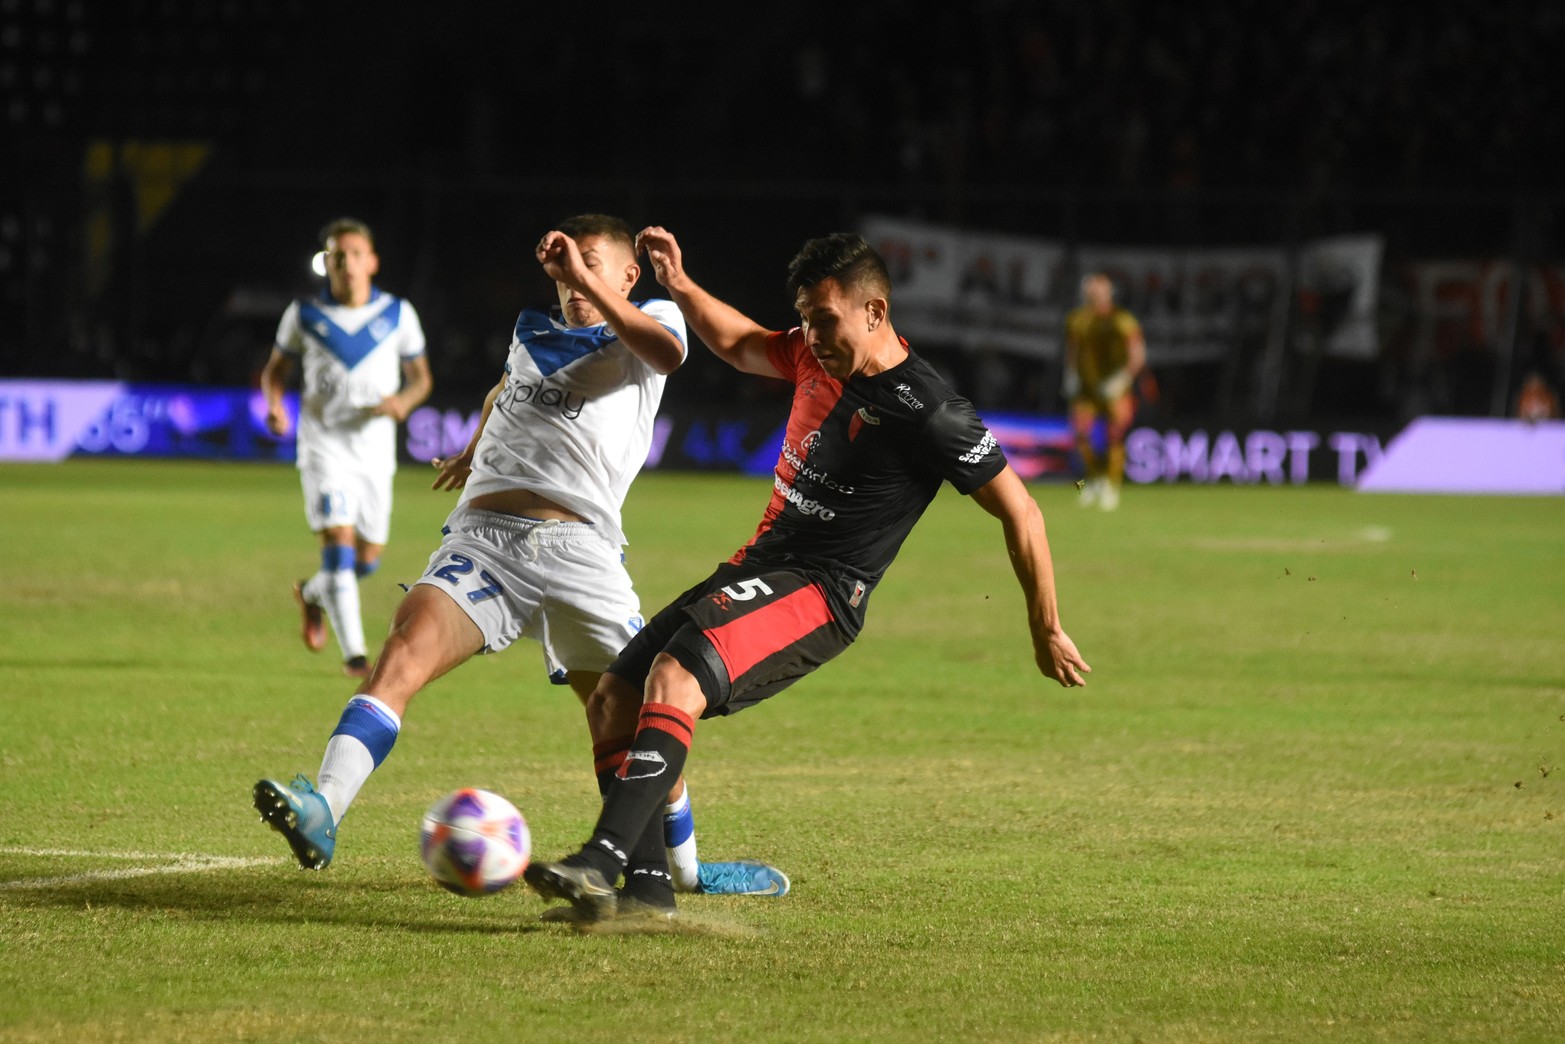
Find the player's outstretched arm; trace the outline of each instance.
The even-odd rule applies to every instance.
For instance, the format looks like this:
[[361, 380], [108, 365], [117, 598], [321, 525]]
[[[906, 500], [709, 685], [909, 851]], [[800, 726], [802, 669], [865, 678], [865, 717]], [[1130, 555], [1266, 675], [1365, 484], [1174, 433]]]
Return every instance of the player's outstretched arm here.
[[638, 253], [645, 251], [652, 264], [657, 281], [667, 289], [691, 328], [716, 356], [743, 372], [770, 377], [782, 376], [768, 359], [766, 344], [771, 332], [731, 306], [710, 295], [690, 278], [683, 265], [682, 252], [674, 236], [661, 226], [650, 226], [638, 234], [636, 242]]
[[599, 274], [586, 264], [575, 241], [557, 229], [545, 234], [534, 253], [549, 277], [581, 293], [591, 301], [622, 343], [634, 354], [658, 373], [666, 375], [677, 369], [684, 359], [684, 347], [673, 333], [629, 302], [623, 294], [615, 291]]
[[473, 457], [496, 400], [505, 385], [504, 376], [485, 397], [480, 419], [468, 443], [462, 451], [455, 456], [433, 458], [431, 462], [438, 474], [431, 488], [435, 490], [457, 490], [463, 488], [471, 473]]
[[283, 398], [288, 379], [293, 369], [293, 358], [274, 348], [260, 376], [259, 384], [267, 407], [266, 424], [270, 433], [280, 438], [289, 432], [289, 420]]
[[1006, 545], [1012, 565], [1025, 597], [1037, 666], [1044, 675], [1067, 687], [1087, 684], [1083, 674], [1091, 671], [1060, 623], [1052, 561], [1041, 511], [1021, 480], [1008, 465], [999, 475], [973, 493], [973, 499], [1002, 523]]

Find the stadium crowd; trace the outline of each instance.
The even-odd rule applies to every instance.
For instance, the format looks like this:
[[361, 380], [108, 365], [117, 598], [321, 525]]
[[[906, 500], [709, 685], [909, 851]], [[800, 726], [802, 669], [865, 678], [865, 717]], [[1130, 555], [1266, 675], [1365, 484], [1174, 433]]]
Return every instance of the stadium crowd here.
[[[569, 37], [570, 13], [504, 9], [464, 0], [442, 7], [440, 32], [408, 32], [402, 23], [354, 23], [343, 8], [170, 0], [132, 4], [51, 30], [16, 21], [13, 80], [38, 84], [38, 68], [65, 61], [73, 88], [48, 105], [7, 109], [34, 157], [59, 155], [57, 203], [42, 184], [0, 215], [0, 281], [26, 318], [0, 336], [0, 360], [15, 372], [223, 382], [249, 377], [266, 345], [247, 355], [226, 316], [245, 295], [288, 294], [299, 277], [294, 243], [328, 214], [350, 209], [372, 219], [416, 266], [397, 287], [427, 301], [433, 364], [444, 389], [504, 347], [483, 344], [498, 311], [519, 305], [513, 274], [537, 225], [585, 204], [681, 223], [700, 239], [699, 217], [666, 213], [669, 188], [708, 202], [713, 226], [731, 225], [737, 210], [783, 245], [805, 232], [797, 217], [847, 224], [862, 207], [888, 207], [935, 220], [1119, 242], [1285, 241], [1300, 201], [1380, 197], [1414, 202], [1385, 212], [1357, 211], [1332, 230], [1381, 231], [1394, 257], [1403, 237], [1421, 236], [1424, 250], [1505, 255], [1512, 245], [1510, 194], [1554, 194], [1565, 83], [1553, 69], [1565, 39], [1565, 9], [1536, 0], [1435, 0], [1419, 5], [1169, 5], [961, 0], [913, 16], [887, 1], [730, 11], [700, 22], [633, 10], [595, 27], [590, 44]], [[624, 194], [517, 216], [503, 187], [569, 183], [573, 173], [536, 164], [540, 137], [572, 134], [579, 119], [651, 162], [625, 174]], [[80, 192], [81, 148], [96, 140], [201, 138], [208, 157], [154, 222], [135, 211], [162, 187], [89, 181]], [[353, 62], [327, 63], [311, 77], [293, 76], [292, 36], [348, 34], [384, 68], [419, 72], [367, 78]], [[1108, 201], [1061, 218], [1059, 209], [980, 206], [987, 197], [1057, 199], [1077, 191]], [[193, 254], [190, 238], [217, 223], [248, 250]], [[300, 149], [324, 97], [356, 114]], [[1560, 237], [1560, 206], [1546, 213], [1536, 254], [1547, 259]], [[1465, 206], [1482, 232], [1472, 243], [1450, 240]], [[985, 381], [975, 366], [970, 390], [1018, 388], [1011, 377]], [[118, 224], [106, 250], [74, 246]], [[507, 208], [491, 214], [452, 202], [470, 196]], [[347, 207], [344, 185], [363, 184], [365, 205]], [[68, 56], [44, 47], [51, 34], [72, 41]], [[71, 211], [97, 194], [122, 203]], [[35, 122], [43, 111], [63, 111], [57, 126]], [[489, 221], [490, 236], [470, 235], [472, 221]], [[1255, 209], [1237, 203], [1247, 193], [1265, 198]], [[741, 301], [770, 300], [769, 285]]]

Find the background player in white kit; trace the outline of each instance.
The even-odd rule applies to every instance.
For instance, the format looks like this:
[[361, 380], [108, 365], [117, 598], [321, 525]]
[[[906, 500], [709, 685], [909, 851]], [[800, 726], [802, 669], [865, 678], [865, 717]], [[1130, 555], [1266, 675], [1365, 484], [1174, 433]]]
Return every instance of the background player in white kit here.
[[397, 424], [429, 396], [433, 384], [425, 353], [425, 337], [412, 303], [377, 288], [372, 281], [380, 266], [371, 231], [361, 222], [343, 217], [321, 231], [328, 284], [317, 297], [293, 301], [283, 315], [260, 384], [267, 403], [267, 426], [274, 435], [286, 435], [290, 423], [282, 395], [297, 361], [303, 360], [297, 454], [308, 524], [321, 538], [320, 571], [293, 586], [303, 619], [302, 634], [307, 647], [318, 652], [326, 643], [323, 614], [337, 636], [347, 675], [362, 678], [369, 673], [357, 581], [375, 570], [389, 535]]
[[[408, 704], [425, 685], [480, 652], [498, 652], [522, 635], [540, 641], [551, 676], [563, 677], [584, 702], [611, 661], [642, 625], [639, 601], [622, 561], [621, 509], [626, 492], [647, 456], [664, 380], [685, 358], [686, 327], [679, 309], [670, 300], [628, 301], [640, 273], [630, 226], [607, 215], [581, 215], [545, 235], [536, 248], [537, 259], [557, 285], [562, 319], [525, 309], [518, 318], [503, 378], [487, 396], [480, 425], [463, 453], [440, 462], [435, 488], [466, 488], [445, 526], [443, 542], [400, 606], [380, 658], [344, 712], [326, 748], [315, 789], [302, 774], [289, 785], [262, 779], [254, 788], [254, 806], [288, 841], [303, 868], [323, 868], [333, 859], [337, 825], [366, 779], [391, 750]], [[666, 822], [676, 884], [684, 890], [782, 895], [788, 878], [761, 863], [698, 863], [683, 779], [671, 790]], [[624, 737], [593, 735], [595, 750], [622, 750]]]

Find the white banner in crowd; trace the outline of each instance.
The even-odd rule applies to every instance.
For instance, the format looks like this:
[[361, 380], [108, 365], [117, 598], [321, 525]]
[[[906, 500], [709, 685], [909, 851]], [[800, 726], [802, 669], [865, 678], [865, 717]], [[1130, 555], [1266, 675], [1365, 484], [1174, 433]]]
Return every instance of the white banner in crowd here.
[[1080, 272], [1101, 271], [1110, 276], [1117, 289], [1116, 301], [1138, 318], [1146, 336], [1149, 365], [1180, 364], [1218, 359], [1233, 350], [1241, 337], [1249, 338], [1256, 351], [1286, 321], [1286, 255], [1282, 250], [1114, 248], [1083, 246], [1076, 255]]
[[1056, 356], [1065, 307], [1073, 300], [1074, 286], [1067, 286], [1066, 253], [1061, 244], [1022, 237], [967, 231], [872, 215], [864, 221], [860, 231], [887, 262], [896, 292], [894, 324], [908, 336], [956, 345], [970, 350], [988, 348], [1035, 356]]
[[1384, 242], [1377, 236], [1341, 236], [1308, 242], [1300, 252], [1298, 281], [1300, 297], [1299, 349], [1312, 350], [1314, 338], [1321, 338], [1324, 354], [1362, 360], [1372, 359], [1379, 353], [1376, 321], [1379, 275]]
[[[886, 258], [895, 289], [897, 329], [912, 337], [975, 349], [989, 348], [1044, 358], [1061, 356], [1064, 315], [1079, 303], [1078, 274], [1102, 269], [1116, 281], [1119, 302], [1137, 316], [1146, 332], [1150, 364], [1176, 364], [1217, 359], [1241, 345], [1255, 350], [1283, 333], [1292, 289], [1289, 254], [1283, 249], [1115, 247], [1083, 245], [1072, 256], [1062, 242], [964, 230], [876, 215], [863, 220], [861, 233]], [[1376, 352], [1374, 317], [1381, 247], [1378, 236], [1340, 237], [1309, 243], [1300, 254], [1298, 269], [1310, 302], [1323, 308], [1311, 315], [1333, 324], [1321, 331], [1327, 353], [1368, 359]]]

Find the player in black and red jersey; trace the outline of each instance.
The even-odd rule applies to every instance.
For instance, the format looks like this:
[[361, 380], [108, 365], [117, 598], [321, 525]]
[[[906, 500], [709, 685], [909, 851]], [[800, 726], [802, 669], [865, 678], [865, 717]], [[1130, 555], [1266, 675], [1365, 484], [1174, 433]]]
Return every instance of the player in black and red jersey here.
[[589, 843], [561, 862], [532, 864], [525, 878], [541, 895], [569, 900], [579, 920], [595, 921], [626, 911], [672, 917], [674, 906], [658, 812], [670, 781], [682, 772], [697, 719], [734, 713], [773, 695], [843, 651], [860, 632], [871, 593], [944, 480], [1001, 520], [1009, 557], [1024, 592], [1037, 667], [1064, 686], [1082, 685], [1089, 668], [1060, 624], [1051, 559], [1041, 512], [969, 402], [959, 396], [894, 332], [889, 315], [890, 281], [883, 261], [859, 235], [838, 234], [808, 241], [790, 266], [788, 284], [801, 325], [787, 332], [772, 332], [702, 290], [686, 273], [676, 239], [656, 226], [636, 240], [691, 327], [714, 353], [743, 372], [792, 381], [795, 391], [770, 503], [751, 542], [661, 612], [623, 650], [587, 702], [597, 735], [618, 737], [594, 750], [604, 807]]

